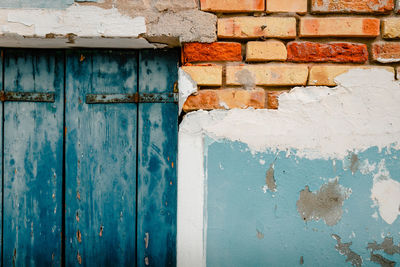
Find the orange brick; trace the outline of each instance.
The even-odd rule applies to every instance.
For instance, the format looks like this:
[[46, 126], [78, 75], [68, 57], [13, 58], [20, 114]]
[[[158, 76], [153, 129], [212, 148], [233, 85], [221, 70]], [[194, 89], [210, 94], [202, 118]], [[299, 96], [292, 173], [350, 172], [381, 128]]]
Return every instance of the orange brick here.
[[182, 57], [183, 63], [192, 62], [222, 61], [242, 61], [241, 50], [241, 43], [225, 42], [215, 42], [213, 43], [184, 43], [182, 50]]
[[224, 18], [218, 19], [218, 23], [217, 32], [219, 38], [234, 38], [243, 39], [248, 38], [269, 37], [273, 37], [285, 39], [296, 38], [296, 19], [293, 17], [234, 17], [232, 18]]
[[372, 55], [374, 60], [383, 63], [387, 63], [400, 62], [400, 42], [377, 42], [372, 44]]
[[382, 32], [383, 38], [388, 39], [400, 38], [400, 18], [396, 17], [392, 17], [392, 18], [383, 19], [382, 22]]
[[346, 0], [312, 0], [312, 11], [322, 13], [330, 12], [339, 13], [386, 13], [392, 11], [394, 8], [394, 0], [380, 1], [382, 0], [350, 0], [352, 1]]
[[287, 91], [268, 91], [267, 94], [267, 108], [270, 109], [278, 109], [279, 103], [278, 97], [283, 93]]
[[307, 0], [267, 0], [267, 12], [287, 12], [306, 13], [307, 11]]
[[265, 5], [264, 0], [200, 0], [201, 10], [205, 11], [218, 12], [244, 12], [261, 11], [265, 11]]
[[242, 85], [249, 88], [251, 84], [269, 86], [282, 86], [305, 85], [307, 81], [308, 73], [308, 66], [301, 64], [288, 64], [270, 63], [268, 64], [256, 64], [236, 66], [227, 66], [226, 71], [226, 83], [229, 85]]
[[191, 76], [191, 78], [198, 84], [196, 85], [205, 86], [220, 86], [222, 83], [222, 66], [199, 66], [195, 65], [197, 66], [183, 66], [182, 69]]
[[329, 86], [334, 86], [337, 84], [334, 80], [336, 77], [352, 69], [371, 69], [375, 68], [384, 69], [394, 73], [394, 67], [370, 66], [364, 66], [342, 65], [316, 65], [311, 67], [309, 76], [309, 80], [308, 85]]
[[262, 89], [251, 90], [231, 89], [219, 89], [215, 90], [201, 90], [195, 95], [189, 96], [183, 106], [183, 110], [187, 112], [201, 109], [206, 110], [218, 109], [247, 108], [251, 107], [256, 109], [265, 108], [265, 91]]
[[375, 37], [379, 35], [380, 31], [380, 19], [370, 18], [346, 17], [330, 17], [328, 18], [300, 18], [300, 37], [328, 37], [330, 36], [335, 37]]
[[284, 43], [280, 41], [274, 40], [269, 40], [267, 41], [253, 41], [247, 42], [246, 49], [246, 61], [252, 62], [261, 61], [285, 61], [287, 58], [287, 51]]

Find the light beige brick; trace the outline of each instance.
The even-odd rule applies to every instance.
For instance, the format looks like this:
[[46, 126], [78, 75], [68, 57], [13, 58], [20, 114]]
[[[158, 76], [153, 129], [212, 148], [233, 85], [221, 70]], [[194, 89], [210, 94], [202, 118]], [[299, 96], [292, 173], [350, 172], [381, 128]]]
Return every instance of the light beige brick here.
[[308, 66], [301, 64], [287, 64], [271, 63], [269, 64], [259, 64], [249, 65], [231, 66], [227, 66], [226, 75], [226, 83], [229, 85], [242, 85], [249, 88], [251, 84], [269, 86], [282, 86], [305, 85], [308, 77]]
[[198, 85], [203, 86], [220, 86], [222, 83], [222, 66], [183, 66], [182, 69], [191, 76], [191, 77]]
[[231, 18], [222, 18], [218, 19], [218, 23], [217, 32], [219, 38], [235, 38], [240, 39], [251, 38], [266, 37], [279, 38], [286, 39], [295, 38], [296, 34], [296, 19], [293, 17], [235, 17]]
[[398, 68], [397, 66], [396, 73], [396, 79], [400, 80], [400, 65]]
[[307, 0], [267, 0], [267, 12], [287, 12], [306, 13], [307, 11]]
[[251, 41], [247, 43], [246, 50], [246, 61], [256, 62], [257, 61], [285, 61], [287, 58], [287, 52], [285, 44], [283, 42], [275, 40], [269, 40], [267, 41]]
[[312, 18], [306, 17], [300, 19], [300, 33], [299, 33], [301, 37], [330, 37], [328, 36], [337, 37], [374, 37], [379, 35], [380, 31], [380, 20], [373, 18], [345, 17]]
[[400, 18], [396, 17], [395, 18], [391, 18], [383, 19], [382, 28], [382, 32], [383, 38], [391, 39], [396, 38], [400, 38]]
[[394, 67], [378, 66], [362, 66], [340, 65], [316, 65], [311, 67], [309, 77], [308, 85], [329, 86], [335, 86], [336, 84], [334, 80], [336, 77], [352, 69], [371, 69], [375, 68], [384, 69], [394, 73]]

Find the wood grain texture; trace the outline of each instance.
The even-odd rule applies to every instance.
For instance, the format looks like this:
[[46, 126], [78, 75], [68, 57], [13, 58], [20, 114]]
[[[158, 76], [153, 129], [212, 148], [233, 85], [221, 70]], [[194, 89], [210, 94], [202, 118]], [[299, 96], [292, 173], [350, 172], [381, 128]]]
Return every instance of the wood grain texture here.
[[89, 105], [85, 103], [86, 94], [101, 93], [135, 93], [137, 89], [137, 54], [133, 52], [98, 50], [78, 51], [68, 53], [66, 65], [67, 76], [66, 81], [66, 92], [67, 96], [66, 111], [66, 266], [134, 266], [136, 243], [135, 235], [136, 205], [136, 159], [137, 105], [132, 103], [120, 104], [101, 104]]
[[4, 102], [4, 130], [4, 228], [3, 245], [4, 257], [3, 266], [59, 266], [61, 258], [61, 218], [63, 141], [62, 134], [64, 97], [63, 93], [64, 77], [63, 53], [51, 51], [15, 50], [6, 50], [5, 55], [5, 91], [22, 92], [55, 92], [55, 103], [21, 102]]
[[[162, 104], [158, 103], [140, 103], [139, 107], [138, 158], [138, 199], [137, 224], [138, 230], [137, 234], [138, 266], [176, 266], [176, 235], [177, 175], [176, 171], [177, 161], [178, 105], [173, 103]], [[160, 93], [173, 92], [174, 84], [177, 80], [177, 64], [179, 56], [179, 52], [174, 50], [164, 51], [141, 51], [139, 61], [139, 93]]]

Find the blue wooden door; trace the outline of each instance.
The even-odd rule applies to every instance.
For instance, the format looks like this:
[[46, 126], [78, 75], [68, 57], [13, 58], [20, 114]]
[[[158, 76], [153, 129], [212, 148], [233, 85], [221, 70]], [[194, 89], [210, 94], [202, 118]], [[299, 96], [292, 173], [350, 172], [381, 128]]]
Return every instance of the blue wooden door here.
[[61, 262], [62, 195], [63, 138], [64, 74], [63, 54], [55, 51], [11, 50], [6, 50], [4, 55], [3, 91], [8, 92], [31, 92], [44, 93], [48, 92], [54, 94], [54, 102], [28, 102], [12, 101], [3, 103], [4, 120], [3, 125], [3, 172], [3, 266], [59, 266]]
[[[176, 244], [176, 197], [177, 103], [153, 103], [158, 94], [172, 93], [177, 76], [178, 51], [76, 50], [65, 51], [45, 50], [5, 50], [2, 55], [0, 84], [2, 88], [0, 115], [3, 119], [0, 128], [2, 190], [2, 266], [175, 266]], [[96, 104], [90, 101], [90, 95], [103, 96]], [[141, 94], [146, 94], [151, 103], [141, 103]]]

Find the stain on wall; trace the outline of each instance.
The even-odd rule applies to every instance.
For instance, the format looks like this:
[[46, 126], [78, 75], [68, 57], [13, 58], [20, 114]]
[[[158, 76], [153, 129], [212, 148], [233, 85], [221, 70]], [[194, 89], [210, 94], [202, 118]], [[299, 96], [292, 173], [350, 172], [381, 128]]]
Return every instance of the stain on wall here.
[[322, 185], [318, 191], [314, 193], [310, 191], [308, 185], [300, 192], [300, 196], [297, 202], [297, 209], [300, 215], [304, 221], [315, 220], [323, 219], [326, 223], [326, 224], [331, 226], [337, 224], [340, 219], [341, 219], [343, 211], [342, 208], [344, 200], [348, 198], [351, 194], [351, 190], [345, 188], [338, 183], [338, 178], [334, 179], [334, 180]]

